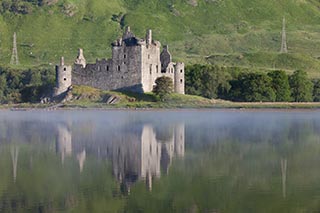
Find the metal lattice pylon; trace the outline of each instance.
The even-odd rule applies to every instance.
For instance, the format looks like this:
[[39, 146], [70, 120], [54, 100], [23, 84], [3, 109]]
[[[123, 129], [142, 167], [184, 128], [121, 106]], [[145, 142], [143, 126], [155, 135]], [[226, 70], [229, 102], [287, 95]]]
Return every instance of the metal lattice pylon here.
[[283, 21], [282, 32], [282, 39], [281, 48], [280, 52], [283, 53], [288, 53], [287, 43], [286, 32], [286, 22], [285, 17], [283, 17]]
[[16, 32], [14, 32], [13, 39], [13, 47], [11, 59], [10, 64], [14, 65], [18, 65], [19, 63], [18, 53], [17, 48], [16, 36]]

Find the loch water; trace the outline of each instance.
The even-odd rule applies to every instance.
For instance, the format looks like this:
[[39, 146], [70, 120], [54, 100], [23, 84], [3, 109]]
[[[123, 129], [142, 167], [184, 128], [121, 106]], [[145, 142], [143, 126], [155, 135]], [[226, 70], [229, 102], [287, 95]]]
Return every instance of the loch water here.
[[318, 212], [320, 208], [320, 111], [286, 111], [196, 110], [162, 111], [81, 110], [51, 111], [17, 111], [1, 110], [0, 115], [0, 212], [163, 212], [306, 212]]

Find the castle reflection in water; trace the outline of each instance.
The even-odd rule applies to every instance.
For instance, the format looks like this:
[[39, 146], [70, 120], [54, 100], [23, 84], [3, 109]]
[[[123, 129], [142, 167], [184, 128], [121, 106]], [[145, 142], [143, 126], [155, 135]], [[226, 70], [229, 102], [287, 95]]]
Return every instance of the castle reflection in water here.
[[[71, 122], [59, 122], [47, 127], [44, 124], [42, 134], [47, 134], [48, 137], [54, 138], [55, 144], [54, 143], [55, 150], [60, 159], [62, 164], [71, 159], [76, 158], [78, 162], [80, 173], [86, 168], [86, 159], [89, 155], [98, 159], [111, 161], [113, 176], [116, 178], [124, 192], [129, 193], [132, 185], [138, 181], [145, 181], [147, 188], [152, 191], [152, 183], [156, 178], [160, 178], [161, 173], [167, 174], [174, 158], [177, 157], [183, 157], [185, 152], [185, 125], [182, 123], [171, 124], [161, 128], [153, 124], [138, 124], [133, 125], [129, 123], [120, 127], [100, 127], [93, 123], [75, 124]], [[11, 155], [14, 181], [17, 177], [17, 169], [19, 150], [17, 145], [11, 144]], [[18, 141], [26, 140], [27, 143], [32, 143], [27, 137], [23, 136]], [[42, 138], [40, 130], [38, 138]], [[30, 132], [33, 131], [31, 127]]]

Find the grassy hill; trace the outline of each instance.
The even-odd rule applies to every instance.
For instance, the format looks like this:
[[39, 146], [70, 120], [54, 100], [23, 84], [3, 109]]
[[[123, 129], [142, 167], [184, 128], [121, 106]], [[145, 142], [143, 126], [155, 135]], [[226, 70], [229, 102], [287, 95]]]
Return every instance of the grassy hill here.
[[[71, 63], [75, 58], [79, 47], [84, 48], [86, 57], [89, 62], [94, 62], [96, 58], [102, 58], [111, 56], [110, 43], [122, 34], [124, 25], [130, 25], [132, 29], [138, 36], [143, 37], [147, 28], [153, 28], [155, 39], [160, 40], [162, 44], [169, 44], [175, 60], [181, 60], [187, 63], [210, 63], [229, 66], [251, 67], [255, 69], [284, 69], [290, 71], [297, 69], [303, 69], [311, 73], [311, 77], [320, 77], [320, 11], [320, 2], [315, 0], [152, 0], [53, 0], [39, 1], [42, 5], [38, 5], [32, 1], [19, 1], [26, 11], [22, 12], [8, 7], [3, 3], [11, 4], [13, 0], [1, 0], [0, 29], [0, 64], [7, 65], [10, 60], [12, 45], [12, 35], [16, 30], [18, 39], [18, 51], [22, 67], [26, 67], [38, 65], [51, 65], [57, 63], [61, 55], [65, 56], [67, 62]], [[289, 54], [279, 54], [281, 39], [282, 16], [286, 16]]]

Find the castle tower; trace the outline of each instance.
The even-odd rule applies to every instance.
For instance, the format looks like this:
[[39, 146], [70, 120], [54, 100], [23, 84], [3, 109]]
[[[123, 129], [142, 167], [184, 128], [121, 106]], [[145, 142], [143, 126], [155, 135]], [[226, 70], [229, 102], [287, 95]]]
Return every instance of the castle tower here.
[[283, 21], [282, 32], [282, 39], [281, 48], [280, 52], [283, 53], [288, 53], [287, 45], [286, 30], [286, 22], [285, 17], [283, 17]]
[[152, 43], [152, 30], [150, 29], [147, 30], [146, 39], [146, 43], [147, 45], [151, 45]]
[[68, 91], [69, 88], [72, 84], [72, 67], [70, 66], [65, 65], [64, 61], [64, 57], [61, 57], [60, 64], [56, 66], [56, 86], [54, 94], [54, 96], [58, 96]]
[[185, 81], [184, 74], [185, 70], [184, 67], [184, 63], [182, 63], [178, 62], [177, 64], [176, 62], [174, 77], [174, 92], [180, 94], [185, 94]]
[[78, 53], [77, 59], [75, 60], [75, 64], [77, 65], [81, 65], [84, 69], [86, 66], [86, 60], [83, 54], [83, 49], [79, 48]]

